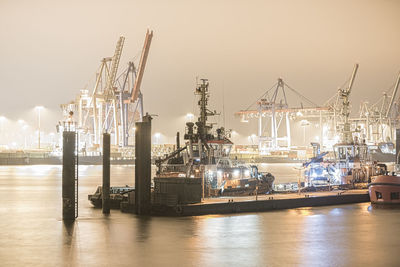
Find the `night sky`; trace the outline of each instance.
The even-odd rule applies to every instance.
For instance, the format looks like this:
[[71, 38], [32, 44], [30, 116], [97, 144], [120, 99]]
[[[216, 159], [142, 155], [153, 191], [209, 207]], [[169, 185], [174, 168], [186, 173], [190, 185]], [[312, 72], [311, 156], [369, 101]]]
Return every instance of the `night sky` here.
[[[256, 123], [242, 124], [232, 113], [246, 108], [281, 77], [291, 86], [315, 102], [321, 104], [336, 93], [337, 89], [350, 77], [355, 62], [361, 65], [352, 91], [353, 113], [354, 117], [361, 100], [375, 101], [393, 85], [400, 69], [400, 1], [375, 0], [345, 1], [306, 0], [302, 1], [277, 0], [255, 1], [171, 1], [34, 1], [0, 0], [0, 89], [2, 93], [0, 100], [0, 114], [12, 120], [24, 119], [28, 122], [35, 123], [33, 107], [40, 104], [46, 107], [43, 117], [43, 124], [47, 131], [54, 131], [54, 126], [61, 117], [59, 104], [71, 101], [80, 90], [90, 83], [103, 57], [112, 56], [119, 36], [126, 36], [120, 69], [125, 68], [127, 62], [133, 59], [138, 63], [147, 27], [152, 29], [154, 34], [142, 87], [145, 111], [159, 116], [154, 121], [153, 130], [171, 138], [178, 130], [183, 131], [184, 115], [189, 112], [196, 113], [197, 109], [193, 93], [196, 83], [196, 77], [210, 79], [211, 107], [222, 112], [224, 103], [226, 128], [231, 128], [244, 135], [256, 132]], [[292, 97], [288, 102], [296, 106], [298, 102]], [[222, 123], [222, 116], [215, 121]]]

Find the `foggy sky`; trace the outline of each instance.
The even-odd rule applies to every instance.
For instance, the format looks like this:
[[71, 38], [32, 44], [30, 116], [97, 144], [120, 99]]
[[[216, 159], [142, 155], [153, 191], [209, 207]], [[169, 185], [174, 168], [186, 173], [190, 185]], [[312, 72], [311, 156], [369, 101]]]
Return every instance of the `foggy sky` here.
[[336, 93], [338, 87], [350, 77], [355, 62], [361, 65], [352, 91], [353, 111], [357, 110], [361, 100], [375, 101], [393, 84], [400, 69], [400, 1], [371, 0], [357, 1], [290, 0], [240, 1], [236, 0], [214, 1], [21, 1], [0, 0], [0, 86], [2, 95], [0, 99], [0, 114], [15, 120], [21, 118], [35, 123], [32, 107], [43, 104], [47, 109], [43, 116], [43, 123], [48, 131], [54, 131], [54, 126], [62, 114], [58, 104], [70, 102], [94, 75], [103, 57], [112, 56], [119, 36], [126, 36], [120, 70], [134, 57], [138, 61], [147, 27], [152, 29], [154, 34], [142, 87], [145, 111], [158, 115], [153, 122], [153, 130], [170, 137], [178, 130], [183, 131], [183, 117], [187, 112], [197, 112], [193, 93], [197, 77], [210, 79], [211, 108], [222, 112], [223, 94], [225, 105], [225, 125], [244, 135], [256, 133], [256, 123], [244, 124], [233, 116], [234, 112], [246, 108], [281, 77], [291, 86], [315, 102], [321, 104]]

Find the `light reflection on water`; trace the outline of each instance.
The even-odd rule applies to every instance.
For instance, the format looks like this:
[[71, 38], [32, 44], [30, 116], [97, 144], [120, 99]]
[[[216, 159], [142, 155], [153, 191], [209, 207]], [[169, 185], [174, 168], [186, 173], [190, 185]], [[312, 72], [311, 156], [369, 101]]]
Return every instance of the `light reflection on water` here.
[[[93, 209], [87, 200], [87, 194], [92, 193], [101, 182], [101, 166], [80, 166], [80, 218], [70, 226], [61, 222], [61, 166], [18, 166], [12, 167], [0, 166], [0, 252], [1, 266], [20, 265], [29, 266], [33, 265], [54, 266], [70, 265], [93, 266], [113, 266], [117, 265], [134, 266], [177, 266], [273, 266], [292, 265], [315, 266], [349, 266], [373, 264], [391, 266], [400, 265], [400, 260], [397, 254], [400, 247], [400, 209], [382, 209], [371, 207], [368, 202], [362, 204], [287, 210], [272, 212], [243, 214], [220, 216], [215, 215], [183, 218], [142, 217], [113, 210], [109, 216], [103, 216], [101, 210]], [[132, 184], [134, 177], [133, 166], [112, 166], [112, 185]], [[285, 164], [279, 168], [284, 172]]]

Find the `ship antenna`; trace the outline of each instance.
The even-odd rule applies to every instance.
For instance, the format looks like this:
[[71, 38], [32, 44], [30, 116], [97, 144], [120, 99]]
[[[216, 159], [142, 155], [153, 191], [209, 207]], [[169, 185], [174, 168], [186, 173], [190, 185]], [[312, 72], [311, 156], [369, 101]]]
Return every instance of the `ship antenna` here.
[[223, 86], [222, 90], [223, 88], [222, 93], [222, 98], [223, 104], [222, 102], [223, 106], [222, 104], [223, 114], [223, 127], [226, 128], [225, 123], [225, 109], [224, 94], [224, 83], [223, 81], [223, 85], [222, 88]]

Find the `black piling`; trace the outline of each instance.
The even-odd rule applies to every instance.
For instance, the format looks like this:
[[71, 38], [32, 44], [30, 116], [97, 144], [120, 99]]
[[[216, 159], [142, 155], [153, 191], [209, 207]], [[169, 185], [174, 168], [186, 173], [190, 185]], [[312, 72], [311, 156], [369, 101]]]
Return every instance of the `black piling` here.
[[63, 216], [63, 220], [75, 220], [76, 215], [75, 212], [76, 211], [75, 206], [75, 151], [76, 133], [71, 131], [63, 131], [63, 158], [62, 181], [62, 201], [63, 203], [62, 208]]
[[136, 214], [149, 214], [151, 209], [151, 120], [151, 116], [147, 115], [143, 117], [143, 122], [136, 122], [135, 147], [135, 210]]
[[103, 214], [109, 214], [110, 212], [110, 134], [104, 132], [103, 137], [103, 174], [102, 195], [102, 210]]
[[[179, 150], [180, 148], [180, 134], [181, 133], [177, 132], [176, 139], [176, 149]], [[177, 156], [178, 156], [179, 158], [180, 154], [179, 152]]]

